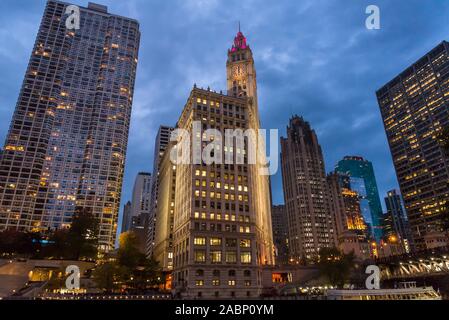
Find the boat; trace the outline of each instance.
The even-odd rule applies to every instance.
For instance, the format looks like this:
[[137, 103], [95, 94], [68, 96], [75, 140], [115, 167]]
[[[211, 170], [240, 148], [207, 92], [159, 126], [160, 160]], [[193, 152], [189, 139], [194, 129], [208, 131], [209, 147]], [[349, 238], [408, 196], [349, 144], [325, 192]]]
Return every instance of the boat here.
[[442, 300], [442, 297], [439, 292], [435, 291], [433, 287], [422, 286], [424, 287], [418, 287], [415, 282], [402, 282], [397, 288], [391, 289], [368, 290], [362, 289], [347, 289], [337, 290], [333, 289], [326, 292], [327, 300]]

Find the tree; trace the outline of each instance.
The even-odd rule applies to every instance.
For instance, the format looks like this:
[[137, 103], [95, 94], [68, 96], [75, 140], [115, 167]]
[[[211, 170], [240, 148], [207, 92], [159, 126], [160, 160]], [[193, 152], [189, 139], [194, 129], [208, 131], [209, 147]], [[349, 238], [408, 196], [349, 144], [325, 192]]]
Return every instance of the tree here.
[[139, 240], [137, 236], [134, 232], [126, 232], [121, 235], [119, 241], [120, 245], [117, 254], [117, 263], [120, 268], [119, 276], [122, 282], [128, 285], [128, 287], [135, 289], [144, 289], [149, 286], [159, 285], [162, 281], [162, 273], [158, 262], [152, 258], [148, 259], [143, 253], [139, 251]]
[[321, 274], [325, 276], [333, 286], [342, 287], [346, 281], [349, 277], [354, 267], [354, 253], [352, 252], [349, 254], [345, 254], [338, 249], [334, 247], [335, 248], [324, 248], [320, 250], [318, 266]]
[[134, 232], [127, 232], [120, 235], [119, 242], [119, 247], [117, 255], [118, 263], [122, 266], [130, 270], [134, 270], [145, 257], [138, 249], [138, 238]]
[[98, 240], [99, 224], [98, 220], [88, 209], [82, 208], [78, 208], [72, 220], [72, 223], [67, 235], [67, 244], [70, 252], [69, 257], [75, 260], [80, 260], [80, 258], [90, 258], [92, 259], [96, 257], [98, 250]]
[[38, 254], [41, 248], [41, 235], [38, 233], [26, 232], [22, 232], [11, 229], [0, 232], [0, 253], [5, 254], [19, 254], [31, 256]]
[[118, 266], [113, 262], [108, 262], [103, 264], [96, 267], [92, 275], [95, 282], [98, 288], [108, 293], [112, 293], [116, 289], [118, 288], [119, 277], [120, 271]]

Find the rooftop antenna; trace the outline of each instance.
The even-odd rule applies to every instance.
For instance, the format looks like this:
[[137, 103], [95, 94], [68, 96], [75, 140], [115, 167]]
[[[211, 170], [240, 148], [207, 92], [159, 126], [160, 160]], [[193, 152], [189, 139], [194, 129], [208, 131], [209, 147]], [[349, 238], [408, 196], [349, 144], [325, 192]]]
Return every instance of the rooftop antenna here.
[[239, 33], [241, 32], [241, 28], [240, 21], [238, 21], [238, 25]]

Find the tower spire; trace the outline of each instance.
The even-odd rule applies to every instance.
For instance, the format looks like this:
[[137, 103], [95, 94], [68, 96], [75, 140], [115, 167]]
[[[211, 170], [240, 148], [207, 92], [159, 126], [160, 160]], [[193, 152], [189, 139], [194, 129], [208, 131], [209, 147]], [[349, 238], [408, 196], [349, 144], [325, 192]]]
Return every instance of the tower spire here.
[[241, 24], [239, 19], [238, 24], [238, 28], [240, 34], [241, 31]]

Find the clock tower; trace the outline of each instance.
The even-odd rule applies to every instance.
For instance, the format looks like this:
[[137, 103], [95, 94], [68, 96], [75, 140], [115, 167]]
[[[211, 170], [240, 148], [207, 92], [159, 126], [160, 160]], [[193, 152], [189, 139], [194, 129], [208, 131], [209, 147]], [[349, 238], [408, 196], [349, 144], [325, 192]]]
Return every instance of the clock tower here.
[[234, 40], [234, 43], [232, 47], [228, 52], [227, 69], [227, 81], [228, 95], [239, 97], [250, 97], [257, 102], [257, 93], [256, 74], [252, 52], [249, 46], [243, 33], [239, 30]]

